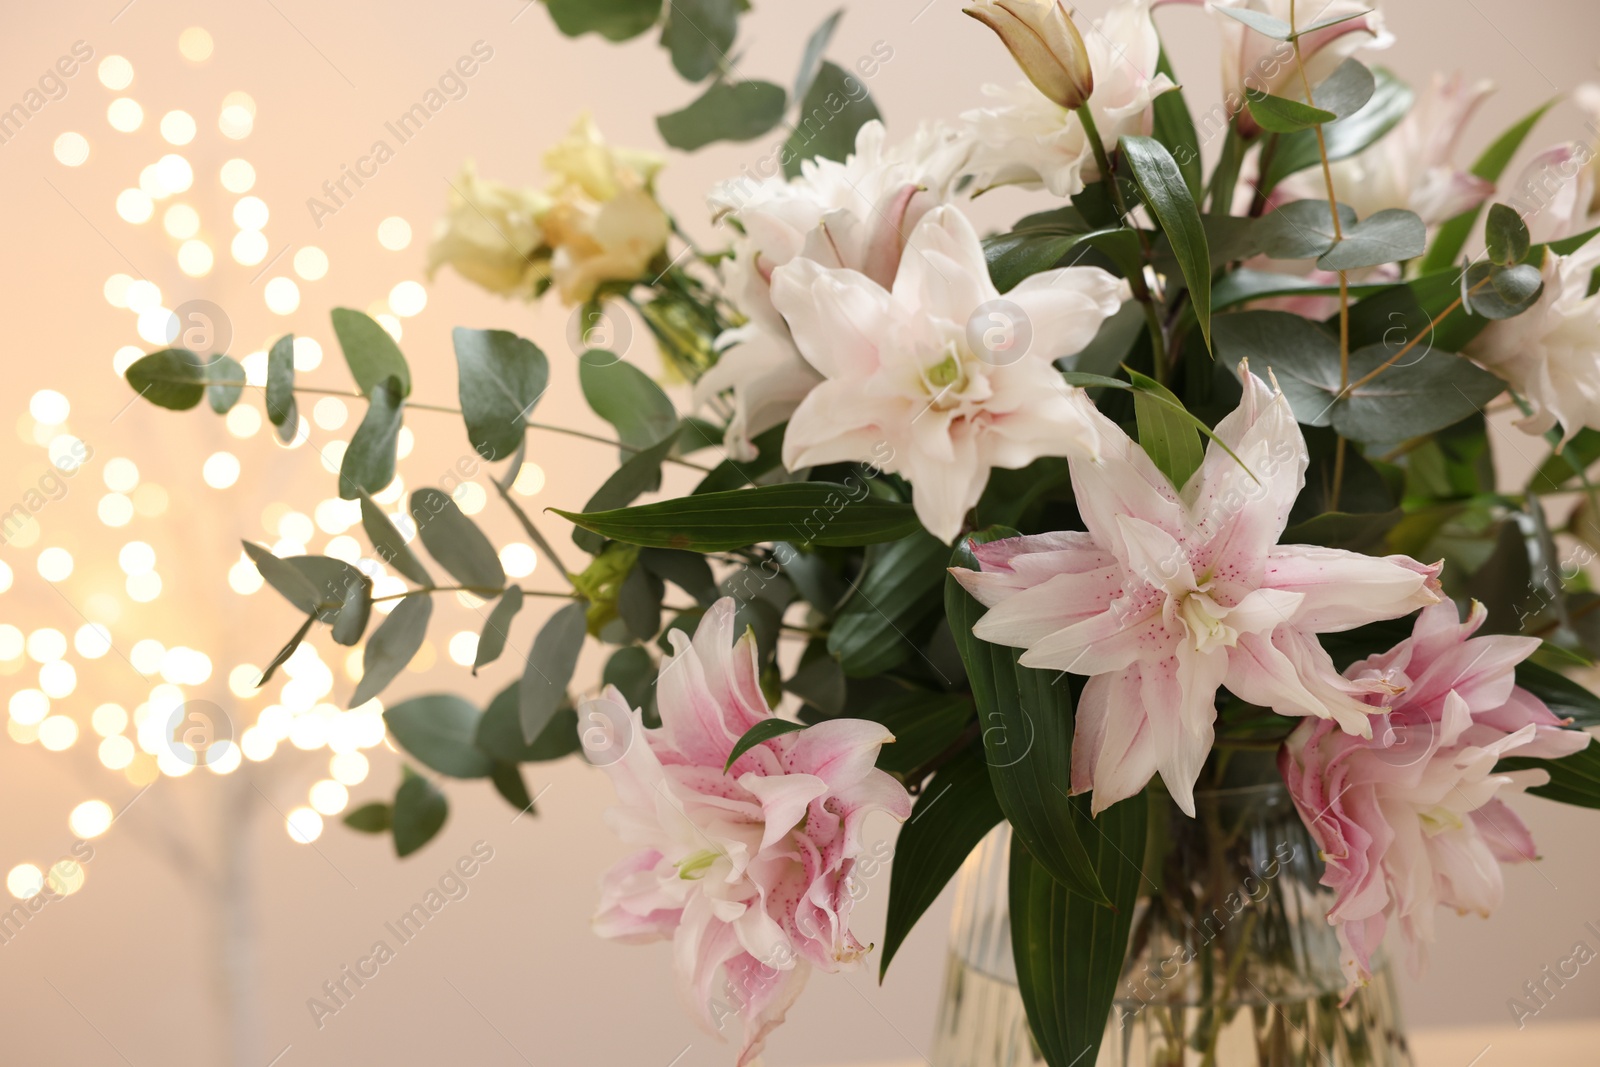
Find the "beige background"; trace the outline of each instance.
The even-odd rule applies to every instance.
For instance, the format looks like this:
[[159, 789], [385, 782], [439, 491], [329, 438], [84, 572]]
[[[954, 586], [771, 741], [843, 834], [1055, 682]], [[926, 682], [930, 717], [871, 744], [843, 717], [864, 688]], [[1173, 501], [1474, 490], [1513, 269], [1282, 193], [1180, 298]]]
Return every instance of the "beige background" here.
[[[137, 341], [132, 316], [100, 295], [108, 275], [136, 271], [161, 285], [167, 304], [203, 297], [227, 309], [241, 355], [288, 328], [324, 341], [330, 356], [306, 383], [344, 389], [325, 309], [370, 306], [399, 281], [420, 278], [425, 239], [461, 159], [474, 156], [485, 175], [535, 182], [540, 154], [585, 106], [620, 144], [659, 147], [650, 116], [692, 97], [654, 46], [561, 40], [542, 9], [517, 2], [337, 4], [274, 0], [224, 5], [141, 0], [7, 6], [0, 46], [0, 106], [10, 106], [75, 40], [130, 59], [147, 122], [133, 135], [113, 132], [104, 117], [111, 94], [86, 70], [0, 150], [0, 290], [6, 307], [0, 421], [0, 501], [7, 508], [49, 469], [25, 419], [29, 396], [47, 386], [72, 398], [71, 428], [96, 451], [65, 497], [39, 512], [40, 540], [0, 549], [17, 578], [0, 600], [0, 622], [73, 632], [95, 593], [121, 595], [116, 550], [129, 538], [154, 545], [166, 591], [150, 606], [128, 603], [112, 629], [120, 653], [144, 636], [204, 649], [218, 668], [205, 694], [250, 723], [261, 701], [234, 702], [222, 681], [235, 663], [261, 663], [294, 626], [291, 609], [266, 593], [241, 598], [225, 585], [238, 538], [269, 539], [259, 516], [274, 501], [308, 512], [334, 485], [309, 449], [286, 453], [261, 435], [237, 442], [206, 412], [178, 416], [136, 404], [112, 372], [112, 353]], [[139, 790], [95, 762], [87, 715], [102, 700], [135, 705], [147, 686], [117, 653], [80, 667], [79, 691], [59, 705], [87, 735], [63, 754], [0, 739], [0, 871], [26, 861], [46, 866], [72, 847], [66, 813], [87, 797], [134, 805], [95, 846], [82, 892], [49, 906], [0, 952], [0, 1045], [5, 1063], [195, 1066], [229, 1063], [227, 983], [259, 1008], [259, 1029], [241, 1035], [237, 1065], [410, 1063], [719, 1065], [729, 1054], [682, 1018], [668, 980], [668, 951], [601, 944], [586, 929], [597, 876], [621, 852], [599, 819], [609, 792], [601, 776], [573, 762], [534, 772], [542, 814], [510, 824], [510, 810], [481, 783], [452, 784], [453, 817], [438, 841], [401, 864], [384, 844], [331, 825], [313, 848], [288, 840], [282, 817], [326, 771], [326, 754], [289, 750], [224, 780], [205, 773]], [[1509, 1022], [1505, 1001], [1600, 921], [1596, 822], [1583, 814], [1532, 801], [1521, 805], [1549, 855], [1539, 866], [1509, 872], [1506, 908], [1492, 923], [1447, 918], [1430, 973], [1405, 987], [1408, 1020], [1429, 1025]], [[1600, 12], [1589, 0], [1401, 0], [1388, 13], [1401, 43], [1386, 59], [1413, 80], [1445, 62], [1501, 84], [1473, 135], [1479, 145], [1536, 102], [1595, 74]], [[882, 989], [868, 973], [817, 979], [768, 1054], [770, 1066], [916, 1058], [928, 1049], [942, 968], [946, 901], [919, 928]], [[1013, 77], [1001, 48], [946, 0], [881, 0], [852, 9], [832, 48], [846, 62], [884, 40], [895, 52], [870, 87], [893, 128], [973, 104], [979, 82]], [[444, 275], [403, 340], [423, 396], [452, 396], [451, 325], [506, 326], [535, 337], [551, 352], [554, 383], [541, 417], [595, 430], [577, 394], [561, 308], [506, 305]], [[182, 277], [158, 220], [134, 227], [116, 217], [114, 198], [163, 152], [154, 119], [181, 106], [199, 119], [192, 202], [219, 252], [218, 268], [199, 282]], [[480, 839], [495, 850], [465, 899], [452, 904], [319, 1031], [305, 1004]], [[320, 230], [303, 205], [479, 39], [495, 49], [463, 99], [449, 105]], [[742, 71], [789, 83], [804, 36], [830, 6], [765, 0], [744, 24]], [[217, 166], [237, 154], [256, 165], [272, 250], [293, 246], [264, 273], [226, 259], [231, 198], [217, 185]], [[94, 519], [102, 467], [111, 456], [129, 456], [174, 499], [167, 513], [112, 532]], [[767, 150], [764, 143], [672, 156], [660, 188], [691, 230], [709, 237], [699, 205], [706, 187]], [[549, 474], [537, 505], [578, 506], [608, 470], [609, 449], [538, 435], [531, 455]], [[1162, 12], [1178, 70], [1197, 102], [1215, 97], [1214, 30], [1200, 11]], [[452, 417], [415, 413], [418, 447], [402, 468], [412, 486], [437, 481], [467, 446]], [[333, 266], [286, 319], [265, 310], [262, 288], [307, 243], [327, 250]], [[511, 655], [476, 680], [448, 663], [396, 683], [395, 694], [447, 686], [485, 699], [514, 676]], [[1600, 1015], [1600, 975], [1587, 968], [1534, 1023]], [[259, 106], [253, 135], [235, 145], [216, 132], [219, 100], [233, 89], [250, 92]], [[229, 912], [216, 906], [227, 854], [246, 858], [255, 892]], [[219, 492], [200, 483], [202, 459], [225, 447], [244, 462], [239, 486]], [[39, 549], [65, 545], [78, 560], [74, 576], [52, 589], [34, 570]], [[215, 55], [198, 65], [179, 58], [177, 34], [198, 23], [214, 34]], [[51, 142], [66, 129], [89, 137], [89, 162], [71, 170], [52, 159]], [[887, 879], [879, 876], [858, 914], [863, 940], [880, 939]], [[380, 751], [356, 802], [392, 792], [398, 761]], [[418, 238], [398, 254], [377, 246], [379, 219], [405, 217]], [[434, 636], [476, 626], [468, 609], [441, 601]], [[1020, 212], [1025, 198], [1008, 195], [982, 208], [991, 223]], [[1570, 106], [1545, 127], [1540, 143], [1579, 129]], [[483, 520], [503, 540], [516, 534], [492, 506]], [[525, 649], [540, 613], [529, 610], [513, 637]], [[1518, 1063], [1514, 1045], [1497, 1045], [1483, 1063]], [[34, 684], [14, 663], [0, 693]], [[641, 340], [629, 356], [654, 372], [654, 356]]]

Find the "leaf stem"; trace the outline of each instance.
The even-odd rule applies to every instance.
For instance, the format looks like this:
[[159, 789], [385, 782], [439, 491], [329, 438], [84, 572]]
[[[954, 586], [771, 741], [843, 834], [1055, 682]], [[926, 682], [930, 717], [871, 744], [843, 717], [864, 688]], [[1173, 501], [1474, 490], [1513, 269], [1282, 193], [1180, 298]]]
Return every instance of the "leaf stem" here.
[[[406, 599], [414, 596], [453, 592], [465, 592], [488, 599], [502, 594], [504, 590], [491, 590], [480, 587], [460, 586], [425, 586], [403, 592], [372, 598], [374, 604], [389, 601]], [[554, 598], [573, 600], [582, 599], [577, 594], [525, 589], [521, 591], [527, 596]]]

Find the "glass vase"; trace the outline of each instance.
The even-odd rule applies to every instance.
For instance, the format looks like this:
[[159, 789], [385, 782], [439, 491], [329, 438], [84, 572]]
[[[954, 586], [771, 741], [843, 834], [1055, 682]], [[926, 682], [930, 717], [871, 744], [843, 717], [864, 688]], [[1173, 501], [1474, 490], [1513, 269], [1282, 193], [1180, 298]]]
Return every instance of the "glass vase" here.
[[[1191, 820], [1165, 798], [1153, 799], [1142, 896], [1135, 913], [1129, 950], [1099, 1060], [1084, 1067], [1411, 1067], [1387, 963], [1375, 960], [1375, 978], [1345, 1002], [1339, 943], [1326, 918], [1332, 894], [1319, 884], [1323, 864], [1281, 781], [1269, 784], [1196, 792], [1197, 817]], [[979, 846], [959, 873], [949, 961], [933, 1056], [933, 1067], [1044, 1067], [1028, 1030], [1012, 961], [1007, 890], [1010, 828], [1002, 824]]]

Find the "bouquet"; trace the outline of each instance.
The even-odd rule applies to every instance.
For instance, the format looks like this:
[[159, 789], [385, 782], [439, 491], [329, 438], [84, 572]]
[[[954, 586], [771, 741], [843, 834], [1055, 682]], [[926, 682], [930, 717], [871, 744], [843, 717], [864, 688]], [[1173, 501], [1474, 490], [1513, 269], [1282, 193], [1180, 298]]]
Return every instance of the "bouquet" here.
[[[894, 849], [881, 967], [991, 829], [1008, 825], [1011, 947], [1034, 1053], [1052, 1067], [1095, 1062], [1129, 951], [1174, 854], [1156, 829], [1197, 815], [1197, 792], [1280, 782], [1314, 844], [1347, 998], [1372, 978], [1388, 931], [1420, 963], [1439, 907], [1489, 914], [1502, 898], [1501, 864], [1534, 861], [1539, 851], [1504, 796], [1524, 790], [1560, 803], [1600, 806], [1600, 758], [1584, 729], [1600, 723], [1600, 699], [1567, 676], [1600, 650], [1586, 563], [1600, 547], [1600, 502], [1587, 471], [1600, 454], [1600, 264], [1591, 148], [1558, 144], [1506, 179], [1548, 103], [1490, 143], [1469, 167], [1457, 158], [1485, 86], [1442, 75], [1420, 89], [1367, 62], [1391, 42], [1379, 12], [1335, 0], [1311, 14], [1292, 0], [1214, 0], [1225, 97], [1193, 100], [1166, 59], [1149, 0], [1119, 0], [1092, 25], [1051, 0], [973, 0], [973, 34], [995, 33], [1026, 76], [947, 121], [886, 128], [862, 82], [887, 45], [849, 67], [824, 59], [837, 15], [807, 42], [795, 89], [738, 77], [729, 59], [743, 3], [548, 2], [562, 31], [624, 40], [652, 29], [701, 96], [657, 121], [664, 141], [683, 150], [790, 126], [783, 145], [708, 194], [725, 246], [697, 248], [655, 194], [659, 157], [609, 146], [587, 118], [547, 154], [548, 184], [521, 188], [462, 172], [428, 264], [513, 299], [557, 298], [572, 306], [582, 357], [553, 367], [540, 345], [506, 330], [457, 328], [458, 414], [513, 525], [534, 545], [554, 583], [523, 587], [489, 534], [443, 489], [420, 487], [398, 508], [397, 441], [413, 399], [408, 361], [384, 324], [341, 308], [332, 323], [366, 415], [337, 455], [338, 487], [373, 545], [357, 558], [244, 551], [302, 618], [260, 684], [316, 631], [363, 652], [350, 706], [381, 706], [390, 737], [421, 767], [346, 821], [414, 852], [447, 818], [441, 779], [487, 779], [517, 809], [533, 809], [520, 765], [581, 754], [616, 784], [613, 823], [628, 852], [603, 877], [595, 931], [628, 942], [669, 941], [686, 1005], [751, 1064], [813, 972], [861, 967], [872, 950], [850, 927], [857, 886], [888, 858], [862, 834], [875, 812], [905, 821]], [[146, 400], [173, 410], [259, 401], [286, 441], [303, 434], [291, 336], [243, 362], [166, 348], [138, 360], [125, 377]], [[534, 418], [551, 374], [574, 374], [620, 458], [592, 498], [529, 514], [525, 463], [565, 428]], [[515, 650], [517, 678], [486, 704], [450, 693], [381, 702], [428, 634], [432, 597], [450, 593], [481, 611], [474, 672]], [[1001, 185], [1036, 190], [1039, 209], [1000, 233], [980, 234], [967, 204]], [[1201, 1021], [1166, 1062], [1216, 1061], [1216, 1020]], [[638, 323], [657, 344], [661, 383], [619, 352]], [[1492, 463], [1499, 449], [1531, 459], [1526, 485], [1506, 487]], [[572, 677], [589, 640], [611, 649], [600, 680]], [[538, 597], [560, 603], [526, 645], [522, 610]], [[690, 493], [661, 494], [664, 468], [695, 470]]]

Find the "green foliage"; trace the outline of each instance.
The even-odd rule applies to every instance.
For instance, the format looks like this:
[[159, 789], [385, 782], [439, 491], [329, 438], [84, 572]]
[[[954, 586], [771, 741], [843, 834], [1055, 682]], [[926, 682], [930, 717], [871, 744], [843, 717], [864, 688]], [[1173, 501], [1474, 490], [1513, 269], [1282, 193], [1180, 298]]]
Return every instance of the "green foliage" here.
[[720, 140], [740, 142], [752, 140], [765, 134], [777, 126], [782, 119], [787, 105], [787, 95], [782, 87], [766, 81], [717, 81], [686, 107], [678, 111], [658, 116], [656, 123], [662, 139], [671, 146], [686, 151], [694, 151]]
[[1170, 244], [1189, 289], [1191, 304], [1208, 348], [1211, 343], [1211, 265], [1205, 230], [1195, 201], [1176, 162], [1167, 148], [1151, 138], [1134, 136], [1122, 138], [1118, 145], [1137, 182], [1141, 198], [1162, 229]]
[[403, 598], [368, 640], [363, 653], [363, 672], [349, 706], [358, 707], [375, 697], [411, 662], [425, 639], [433, 605], [428, 595]]
[[1184, 408], [1181, 401], [1161, 384], [1136, 371], [1130, 373], [1135, 388], [1134, 395], [1139, 441], [1156, 466], [1176, 488], [1181, 489], [1202, 463], [1205, 453], [1193, 417]]
[[[1383, 137], [1407, 114], [1414, 100], [1414, 91], [1382, 69], [1375, 71], [1376, 86], [1370, 100], [1356, 113], [1323, 127], [1322, 131], [1329, 159], [1335, 161], [1356, 155]], [[1319, 164], [1322, 157], [1315, 130], [1305, 130], [1279, 136], [1272, 156], [1259, 183], [1260, 194], [1266, 196], [1286, 177]]]
[[828, 649], [849, 676], [870, 676], [890, 670], [915, 652], [905, 632], [939, 603], [950, 549], [934, 536], [920, 531], [906, 538], [872, 547], [867, 554], [863, 577], [858, 581], [835, 618], [828, 637]]
[[145, 399], [158, 406], [172, 410], [183, 411], [196, 407], [205, 396], [207, 376], [204, 359], [185, 349], [166, 349], [146, 355], [133, 363], [124, 374], [129, 385]]
[[832, 62], [824, 61], [799, 100], [799, 111], [781, 156], [785, 175], [792, 178], [800, 173], [800, 163], [808, 159], [819, 158], [841, 161], [854, 151], [857, 131], [868, 122], [882, 117], [860, 79]]
[[540, 737], [559, 708], [568, 703], [567, 692], [587, 630], [587, 603], [576, 601], [563, 607], [550, 618], [535, 639], [518, 690], [518, 715], [523, 739], [532, 742]]
[[390, 378], [398, 379], [400, 397], [410, 396], [411, 378], [408, 364], [394, 340], [385, 329], [365, 313], [343, 308], [335, 308], [332, 312], [332, 322], [345, 359], [352, 375], [362, 392], [370, 397], [374, 390]]
[[403, 402], [398, 379], [392, 376], [374, 387], [369, 397], [368, 410], [354, 433], [342, 459], [339, 479], [340, 497], [349, 500], [359, 499], [365, 494], [380, 492], [393, 481], [396, 469], [398, 434], [403, 422]]
[[522, 589], [512, 585], [503, 592], [486, 620], [480, 635], [473, 666], [473, 674], [477, 673], [478, 669], [497, 660], [504, 651], [512, 622], [523, 606], [524, 596]]
[[406, 767], [403, 780], [395, 795], [392, 812], [392, 833], [397, 855], [403, 858], [426, 845], [443, 827], [448, 817], [449, 807], [447, 798], [431, 781]]
[[526, 431], [524, 422], [548, 387], [549, 369], [545, 353], [535, 344], [506, 331], [457, 328], [452, 333], [458, 369], [460, 404], [471, 444], [483, 459], [493, 461], [512, 457], [522, 447]]
[[437, 694], [408, 699], [392, 706], [383, 713], [389, 733], [410, 755], [437, 772], [456, 778], [481, 778], [489, 775], [492, 761], [475, 743], [481, 713], [475, 705], [459, 696]]
[[593, 32], [613, 42], [625, 41], [649, 30], [661, 18], [662, 0], [544, 0], [558, 29], [567, 36], [574, 37]]
[[731, 750], [723, 769], [725, 774], [729, 772], [738, 759], [756, 746], [784, 735], [805, 729], [807, 724], [773, 717], [759, 721], [742, 735]]
[[498, 594], [506, 584], [505, 574], [493, 545], [478, 527], [460, 509], [452, 498], [439, 489], [426, 487], [413, 492], [410, 499], [409, 512], [420, 538], [431, 556], [464, 587], [480, 593]]
[[286, 442], [293, 440], [298, 431], [298, 414], [294, 391], [295, 375], [293, 359], [294, 334], [288, 334], [278, 339], [269, 350], [265, 394], [265, 406], [268, 419], [278, 430], [280, 439]]
[[673, 66], [682, 77], [692, 82], [700, 81], [717, 71], [731, 65], [728, 55], [737, 34], [737, 24], [741, 6], [739, 0], [671, 0], [667, 7], [667, 20], [662, 32], [661, 43], [669, 52]]

